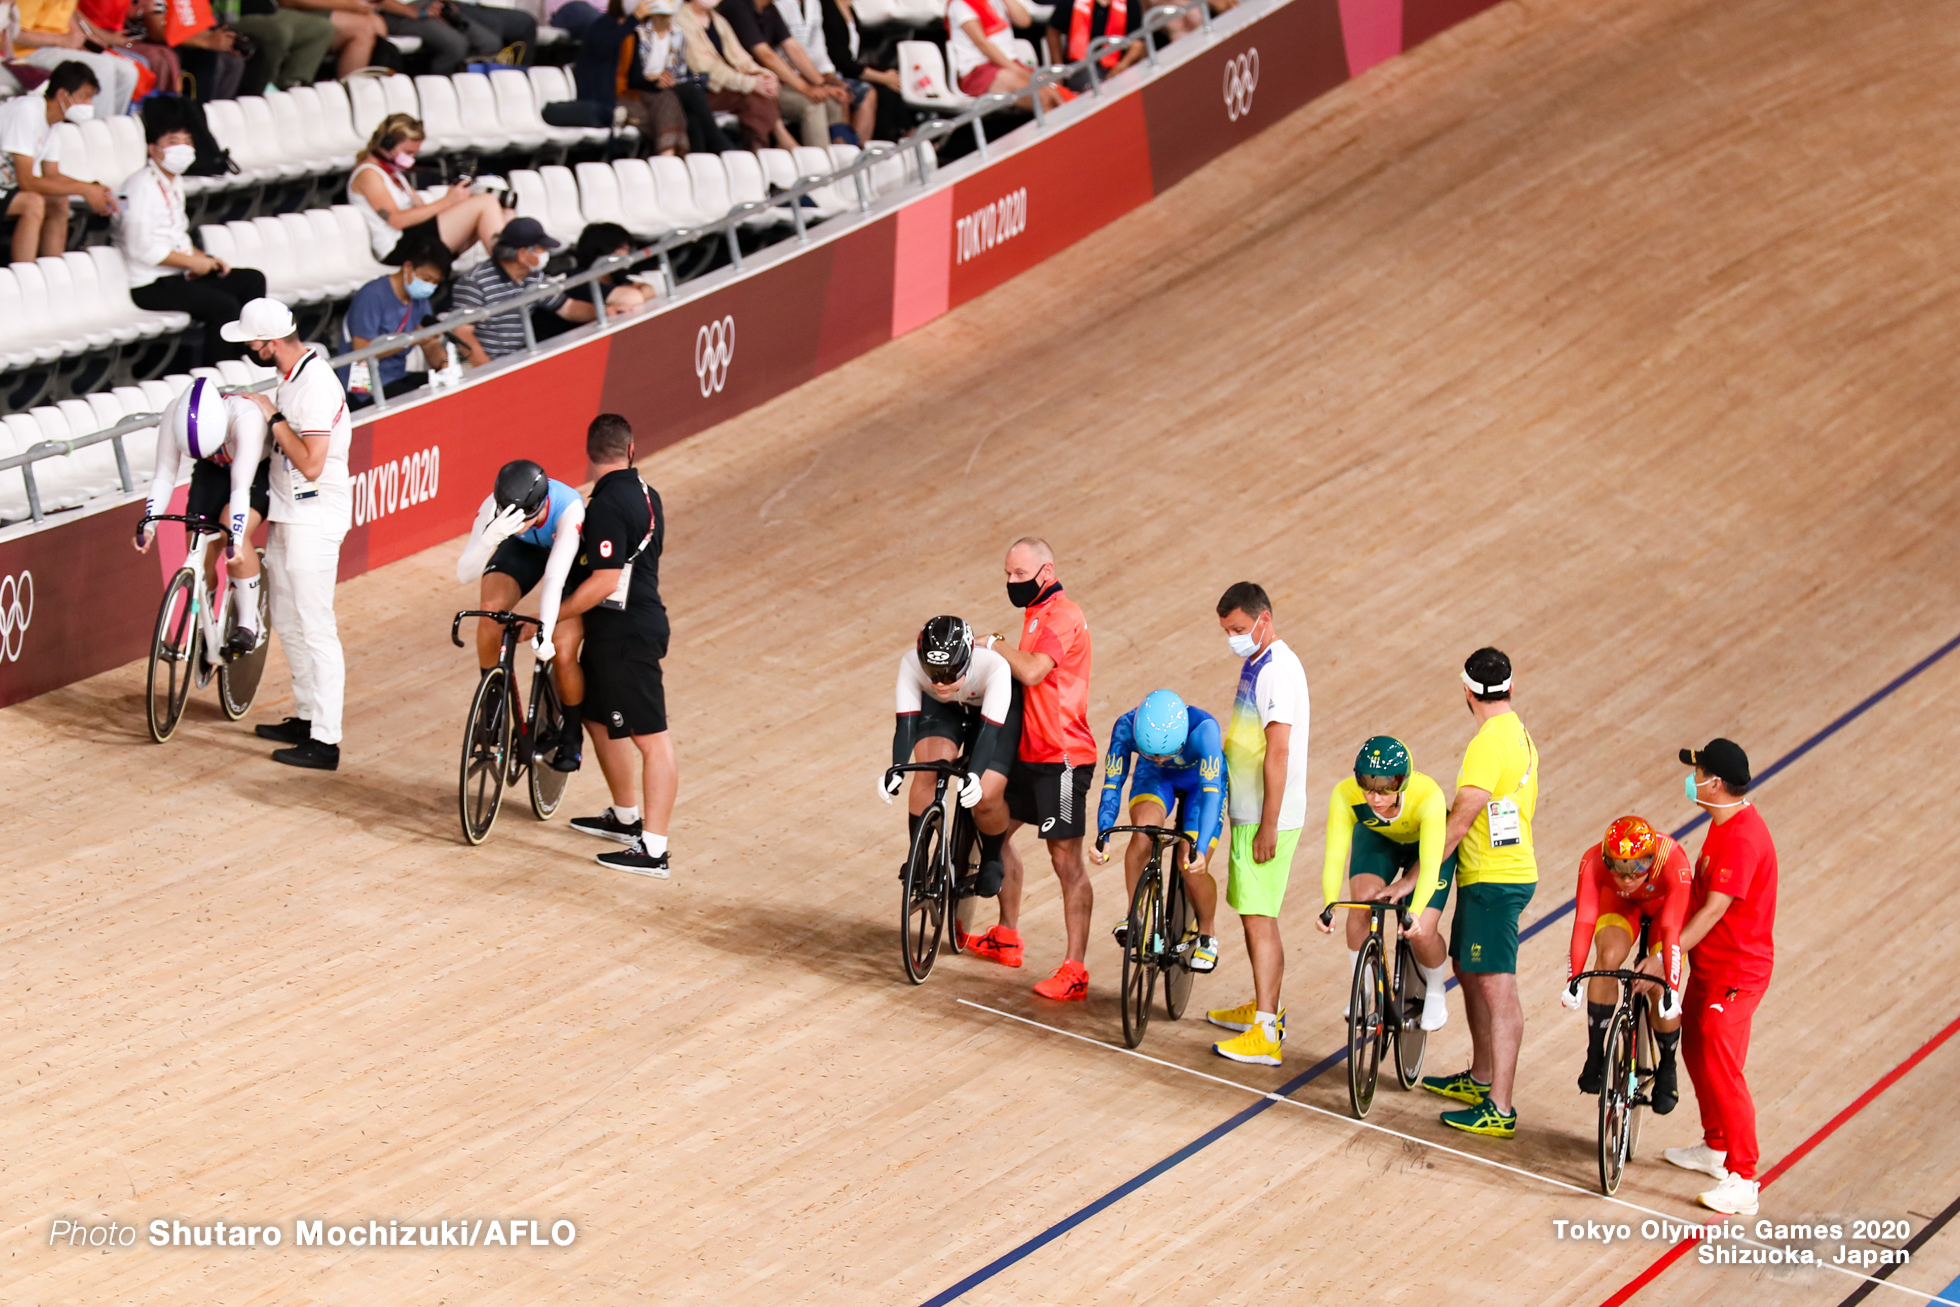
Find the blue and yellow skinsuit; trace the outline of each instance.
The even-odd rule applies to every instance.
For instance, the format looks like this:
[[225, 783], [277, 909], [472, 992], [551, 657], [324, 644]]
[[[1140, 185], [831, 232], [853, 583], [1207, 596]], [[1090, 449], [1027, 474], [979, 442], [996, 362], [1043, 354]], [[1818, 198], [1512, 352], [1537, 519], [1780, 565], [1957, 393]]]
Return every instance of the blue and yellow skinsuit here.
[[[1184, 799], [1184, 831], [1195, 843], [1202, 859], [1209, 857], [1221, 833], [1225, 783], [1222, 733], [1215, 718], [1199, 708], [1187, 707], [1188, 734], [1182, 750], [1173, 761], [1161, 764], [1139, 755], [1130, 791], [1132, 807], [1142, 798], [1160, 801], [1167, 817], [1175, 810], [1177, 798]], [[1113, 727], [1105, 760], [1098, 830], [1117, 825], [1122, 792], [1134, 745], [1134, 709], [1122, 715]]]

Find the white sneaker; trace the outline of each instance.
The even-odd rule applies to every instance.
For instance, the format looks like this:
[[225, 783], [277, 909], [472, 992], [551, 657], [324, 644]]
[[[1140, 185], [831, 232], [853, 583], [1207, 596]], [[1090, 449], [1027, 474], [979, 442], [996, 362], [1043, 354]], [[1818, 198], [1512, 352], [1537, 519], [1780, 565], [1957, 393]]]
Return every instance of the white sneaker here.
[[1758, 1213], [1759, 1185], [1757, 1181], [1741, 1177], [1730, 1173], [1713, 1189], [1698, 1195], [1698, 1201], [1704, 1206], [1716, 1212], [1731, 1215], [1752, 1216]]
[[1425, 994], [1423, 1009], [1419, 1021], [1420, 1028], [1426, 1032], [1432, 1032], [1442, 1028], [1447, 1023], [1448, 1011], [1445, 992], [1437, 990]]
[[1673, 1148], [1664, 1150], [1664, 1157], [1670, 1163], [1682, 1168], [1707, 1174], [1720, 1181], [1730, 1177], [1725, 1165], [1726, 1152], [1713, 1150], [1703, 1143], [1687, 1148]]

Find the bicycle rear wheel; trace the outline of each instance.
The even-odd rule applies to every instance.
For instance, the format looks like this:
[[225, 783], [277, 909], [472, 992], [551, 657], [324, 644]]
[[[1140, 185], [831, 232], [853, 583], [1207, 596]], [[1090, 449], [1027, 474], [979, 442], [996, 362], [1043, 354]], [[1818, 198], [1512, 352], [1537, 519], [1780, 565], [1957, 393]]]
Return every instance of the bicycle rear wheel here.
[[459, 810], [464, 837], [471, 846], [485, 841], [498, 815], [505, 783], [511, 744], [512, 721], [508, 706], [509, 687], [505, 669], [499, 665], [484, 675], [475, 693], [468, 716], [459, 772]]
[[[258, 640], [251, 650], [223, 664], [218, 674], [220, 704], [228, 719], [236, 722], [249, 711], [261, 682], [269, 651], [269, 623], [268, 576], [263, 568], [263, 550], [260, 550], [261, 565], [255, 631]], [[236, 624], [232, 606], [228, 603], [223, 629], [227, 644]]]
[[1657, 1049], [1651, 1025], [1651, 1007], [1645, 996], [1636, 998], [1635, 1057], [1635, 1088], [1629, 1111], [1625, 1156], [1630, 1162], [1636, 1155], [1643, 1117], [1641, 1106], [1651, 1103], [1651, 1090], [1657, 1059]]
[[910, 850], [902, 885], [901, 918], [902, 957], [907, 978], [915, 985], [923, 982], [933, 970], [947, 915], [948, 890], [941, 871], [945, 833], [943, 804], [935, 803], [923, 816]]
[[1629, 1153], [1629, 1137], [1637, 1072], [1634, 1029], [1631, 1010], [1623, 1005], [1615, 1013], [1609, 1026], [1606, 1042], [1606, 1073], [1599, 1097], [1598, 1116], [1598, 1161], [1603, 1194], [1611, 1197], [1618, 1189]]
[[1181, 873], [1174, 870], [1170, 877], [1167, 892], [1166, 951], [1160, 962], [1163, 970], [1164, 1007], [1169, 1020], [1179, 1020], [1186, 1010], [1194, 979], [1189, 963], [1195, 939], [1190, 937], [1194, 916]]
[[1414, 1089], [1419, 1082], [1426, 1051], [1427, 1032], [1422, 1029], [1420, 1020], [1426, 996], [1426, 983], [1406, 939], [1397, 941], [1395, 991], [1401, 1004], [1395, 1036], [1396, 1068], [1399, 1083], [1404, 1090]]
[[1126, 938], [1123, 950], [1122, 1003], [1123, 1030], [1126, 1047], [1135, 1048], [1140, 1044], [1147, 1028], [1151, 995], [1156, 976], [1155, 953], [1162, 948], [1162, 886], [1160, 869], [1154, 861], [1148, 865], [1139, 879], [1130, 904]]
[[1364, 1119], [1371, 1108], [1378, 1077], [1384, 1015], [1382, 1009], [1383, 963], [1380, 939], [1372, 934], [1364, 943], [1356, 962], [1351, 986], [1348, 1029], [1348, 1078], [1351, 1107], [1358, 1119]]
[[199, 650], [200, 636], [196, 617], [193, 573], [187, 567], [174, 574], [162, 598], [154, 631], [148, 666], [146, 704], [148, 726], [153, 739], [160, 743], [170, 740], [182, 719]]
[[[540, 743], [557, 739], [563, 728], [563, 712], [548, 670], [534, 667], [531, 698], [532, 739], [535, 753]], [[527, 760], [529, 771], [529, 797], [535, 816], [542, 821], [550, 820], [562, 801], [571, 775], [535, 757]]]

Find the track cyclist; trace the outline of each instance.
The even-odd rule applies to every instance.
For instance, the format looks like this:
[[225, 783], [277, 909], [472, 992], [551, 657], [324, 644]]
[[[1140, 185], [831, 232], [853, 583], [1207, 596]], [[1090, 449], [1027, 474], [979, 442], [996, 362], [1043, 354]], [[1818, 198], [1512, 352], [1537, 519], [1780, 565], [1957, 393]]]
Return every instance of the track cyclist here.
[[[1447, 1022], [1448, 957], [1440, 923], [1457, 865], [1456, 852], [1443, 856], [1449, 807], [1438, 784], [1428, 776], [1414, 771], [1407, 746], [1393, 736], [1377, 735], [1365, 741], [1356, 757], [1352, 775], [1336, 783], [1330, 797], [1323, 869], [1323, 902], [1339, 901], [1343, 875], [1349, 880], [1348, 901], [1407, 901], [1411, 923], [1406, 933], [1425, 983], [1424, 1005], [1419, 1023], [1424, 1032], [1438, 1030]], [[1352, 965], [1369, 933], [1369, 914], [1350, 908], [1346, 922], [1346, 937]], [[1333, 928], [1316, 920], [1319, 930], [1330, 935]]]
[[[1678, 1103], [1677, 1061], [1685, 962], [1680, 938], [1692, 897], [1693, 871], [1686, 851], [1675, 841], [1654, 831], [1644, 819], [1629, 814], [1612, 821], [1601, 842], [1588, 849], [1580, 861], [1568, 976], [1585, 971], [1588, 951], [1596, 952], [1596, 970], [1620, 969], [1632, 950], [1643, 919], [1648, 923], [1650, 953], [1635, 969], [1665, 980], [1672, 1001], [1646, 986], [1656, 1006], [1651, 1019], [1658, 1055], [1650, 1101], [1656, 1114], [1669, 1114]], [[1600, 1093], [1606, 1058], [1604, 1043], [1619, 993], [1615, 981], [1596, 977], [1587, 983], [1588, 1051], [1578, 1084], [1584, 1094]], [[1560, 1000], [1567, 1010], [1577, 1010], [1580, 1000], [1577, 985], [1568, 981]]]
[[[960, 804], [972, 810], [982, 850], [974, 897], [996, 897], [1004, 874], [1003, 849], [1009, 816], [1003, 792], [1021, 735], [1022, 697], [1006, 659], [986, 648], [976, 649], [970, 625], [957, 616], [937, 616], [922, 627], [914, 648], [900, 657], [896, 688], [896, 723], [891, 756], [894, 768], [909, 762], [954, 761], [967, 749], [970, 770], [959, 789]], [[908, 799], [908, 850], [935, 792], [932, 773], [916, 772]], [[879, 781], [880, 797], [891, 803], [903, 776]], [[962, 929], [957, 916], [952, 927]]]
[[[563, 707], [564, 725], [560, 739], [532, 741], [533, 756], [562, 772], [576, 771], [581, 763], [584, 678], [576, 660], [584, 623], [576, 617], [560, 621], [558, 615], [563, 596], [577, 584], [568, 584], [578, 552], [586, 505], [576, 489], [549, 477], [538, 463], [522, 459], [507, 463], [497, 474], [492, 494], [483, 501], [455, 570], [459, 584], [480, 577], [480, 609], [509, 612], [542, 581], [539, 632], [534, 646], [540, 660], [550, 662]], [[477, 619], [479, 666], [486, 676], [500, 658], [502, 627], [488, 619]], [[558, 659], [554, 640], [563, 641], [569, 656]], [[527, 734], [529, 723], [518, 723]]]
[[[249, 542], [269, 510], [269, 476], [267, 426], [260, 408], [244, 396], [222, 396], [216, 382], [200, 377], [167, 404], [160, 416], [154, 474], [146, 505], [145, 518], [166, 512], [183, 462], [192, 463], [185, 515], [223, 522], [227, 531], [226, 556], [234, 614], [234, 628], [223, 652], [228, 659], [256, 648], [261, 574], [259, 555]], [[147, 554], [157, 528], [148, 524], [138, 527], [134, 547]], [[215, 594], [216, 553], [208, 558], [206, 583]]]
[[[1114, 723], [1105, 762], [1098, 829], [1118, 825], [1121, 798], [1133, 751], [1138, 757], [1130, 784], [1130, 825], [1166, 826], [1176, 801], [1183, 800], [1184, 831], [1197, 851], [1196, 861], [1183, 866], [1184, 882], [1194, 910], [1197, 939], [1187, 962], [1191, 971], [1205, 974], [1215, 970], [1219, 945], [1214, 933], [1218, 889], [1207, 867], [1222, 830], [1224, 761], [1221, 729], [1206, 711], [1188, 706], [1173, 690], [1157, 689]], [[1124, 857], [1127, 905], [1153, 848], [1149, 836], [1132, 833]], [[1127, 916], [1112, 931], [1120, 945], [1127, 943]], [[1107, 863], [1110, 855], [1098, 849], [1093, 855], [1099, 863]]]

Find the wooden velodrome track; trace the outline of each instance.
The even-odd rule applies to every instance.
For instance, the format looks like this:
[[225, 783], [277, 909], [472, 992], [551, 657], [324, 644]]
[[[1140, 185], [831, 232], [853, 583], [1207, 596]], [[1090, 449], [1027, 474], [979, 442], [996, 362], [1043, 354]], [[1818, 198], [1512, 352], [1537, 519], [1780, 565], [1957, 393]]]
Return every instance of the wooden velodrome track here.
[[[294, 775], [201, 695], [176, 742], [146, 743], [135, 664], [0, 713], [14, 813], [5, 835], [1, 1298], [10, 1303], [921, 1303], [965, 1282], [963, 1303], [1323, 1302], [1600, 1303], [1668, 1251], [1623, 1207], [1349, 1123], [1338, 1064], [1276, 1107], [1179, 1067], [1275, 1090], [1339, 1047], [1347, 955], [1315, 932], [1320, 803], [1364, 735], [1394, 730], [1446, 784], [1469, 734], [1455, 669], [1476, 644], [1506, 647], [1545, 766], [1534, 921], [1565, 903], [1578, 853], [1622, 810], [1685, 823], [1675, 748], [1728, 733], [1766, 768], [1960, 633], [1960, 446], [1954, 439], [1960, 186], [1951, 149], [1960, 36], [1931, 0], [1547, 0], [1509, 4], [1342, 89], [1036, 272], [756, 412], [646, 460], [673, 518], [663, 580], [677, 631], [667, 679], [684, 773], [671, 882], [643, 882], [595, 866], [596, 844], [511, 806], [484, 848], [457, 839], [453, 776], [471, 656], [448, 645], [453, 544], [388, 567], [340, 590], [350, 685], [345, 770]], [[1262, 579], [1312, 680], [1312, 813], [1288, 906], [1288, 1065], [1246, 1069], [1213, 1057], [1201, 1015], [1152, 1024], [1143, 1061], [958, 1004], [961, 998], [1115, 1041], [1119, 870], [1098, 871], [1090, 1003], [1059, 1008], [1028, 993], [1062, 951], [1053, 878], [1033, 870], [1024, 972], [948, 956], [923, 988], [903, 984], [894, 950], [901, 820], [871, 796], [887, 754], [892, 664], [924, 617], [947, 610], [1011, 631], [999, 556], [1026, 531], [1047, 535], [1095, 633], [1095, 730], [1161, 683], [1222, 712], [1236, 677], [1210, 609], [1228, 581]], [[1947, 908], [1960, 656], [1937, 660], [1763, 784], [1758, 797], [1783, 859], [1778, 970], [1752, 1049], [1766, 1167], [1785, 1158], [1960, 1016]], [[1939, 1044], [1766, 1188], [1765, 1218], [1908, 1220], [1915, 1232], [1960, 1196], [1959, 1039]], [[1371, 1121], [1590, 1190], [1594, 1102], [1574, 1091], [1582, 1023], [1557, 1008], [1565, 920], [1523, 946], [1527, 1025], [1514, 1144], [1449, 1136], [1430, 1096], [1383, 1090]], [[575, 1220], [568, 1248], [296, 1248], [293, 1220], [434, 1222], [468, 1216]], [[1635, 1301], [1837, 1304], [1859, 1286], [1834, 1272], [1701, 1267], [1690, 1252]], [[51, 1220], [279, 1223], [276, 1250], [49, 1248]], [[1696, 1177], [1655, 1160], [1698, 1134], [1686, 1084], [1678, 1113], [1650, 1122], [1621, 1197], [1674, 1220], [1695, 1220]], [[1870, 1301], [1920, 1301], [1960, 1274], [1960, 1222], [1929, 1239]], [[1242, 941], [1226, 913], [1221, 971], [1198, 982], [1194, 1010], [1249, 995]], [[1559, 1241], [1554, 1220], [1631, 1222], [1626, 1243]], [[1456, 1002], [1429, 1067], [1462, 1066], [1468, 1042]], [[1238, 1124], [1141, 1184], [1136, 1178], [1232, 1119]], [[569, 812], [602, 801], [592, 772], [575, 779]], [[278, 658], [255, 720], [282, 709]]]

